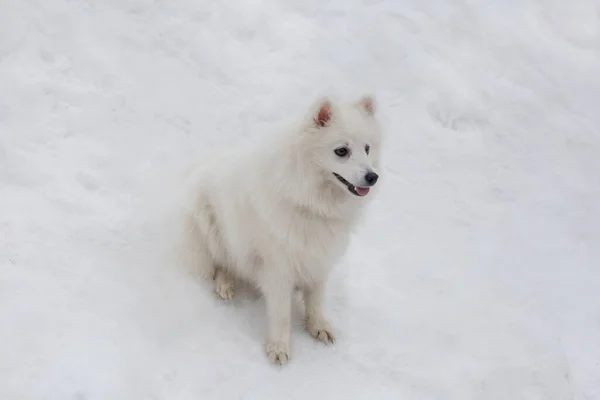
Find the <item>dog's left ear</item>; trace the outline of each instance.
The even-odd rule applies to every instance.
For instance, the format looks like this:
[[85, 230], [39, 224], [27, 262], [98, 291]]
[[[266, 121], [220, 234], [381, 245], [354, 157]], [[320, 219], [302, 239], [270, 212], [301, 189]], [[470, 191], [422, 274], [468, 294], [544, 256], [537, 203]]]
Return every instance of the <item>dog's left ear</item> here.
[[374, 96], [370, 95], [364, 95], [358, 102], [358, 104], [368, 115], [373, 116], [375, 115], [376, 107], [376, 102]]

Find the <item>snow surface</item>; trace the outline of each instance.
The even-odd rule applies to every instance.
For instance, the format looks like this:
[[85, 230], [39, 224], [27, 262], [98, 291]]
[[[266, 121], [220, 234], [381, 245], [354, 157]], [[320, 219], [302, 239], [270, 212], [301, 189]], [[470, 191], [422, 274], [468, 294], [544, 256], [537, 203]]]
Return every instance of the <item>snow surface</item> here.
[[[390, 399], [600, 399], [600, 3], [596, 0], [363, 0], [214, 1], [204, 0], [1, 0], [0, 5], [0, 399]], [[168, 196], [150, 195], [146, 185], [181, 161], [220, 145], [234, 143], [303, 113], [317, 95], [329, 91], [342, 98], [375, 92], [387, 134], [384, 185], [351, 249], [332, 277], [327, 306], [339, 340], [332, 348], [314, 342], [302, 329], [298, 312], [293, 333], [291, 362], [286, 368], [271, 367], [263, 353], [264, 305], [253, 291], [242, 292], [232, 303], [223, 303], [167, 260], [171, 237], [159, 222], [161, 213], [143, 204], [162, 203]]]

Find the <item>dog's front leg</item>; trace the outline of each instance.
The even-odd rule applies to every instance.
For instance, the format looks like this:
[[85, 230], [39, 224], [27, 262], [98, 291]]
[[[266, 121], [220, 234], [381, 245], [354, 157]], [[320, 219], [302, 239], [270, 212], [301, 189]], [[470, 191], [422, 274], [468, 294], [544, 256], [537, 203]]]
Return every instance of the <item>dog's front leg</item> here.
[[324, 302], [325, 282], [320, 282], [303, 290], [306, 313], [306, 323], [308, 332], [316, 339], [325, 343], [333, 343], [335, 339], [332, 329], [324, 314], [323, 308]]
[[271, 362], [280, 365], [286, 364], [290, 357], [290, 345], [291, 323], [291, 303], [293, 288], [293, 283], [289, 280], [282, 277], [274, 277], [270, 276], [261, 283], [261, 287], [266, 303], [268, 329], [266, 347], [267, 354]]

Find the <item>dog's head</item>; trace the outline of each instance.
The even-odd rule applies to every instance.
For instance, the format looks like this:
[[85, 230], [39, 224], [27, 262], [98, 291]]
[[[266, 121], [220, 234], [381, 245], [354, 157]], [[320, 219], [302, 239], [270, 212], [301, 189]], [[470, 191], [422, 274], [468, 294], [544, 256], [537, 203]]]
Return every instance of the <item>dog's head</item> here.
[[379, 166], [381, 131], [379, 124], [375, 116], [375, 99], [370, 96], [365, 96], [356, 102], [337, 104], [328, 99], [322, 99], [315, 103], [311, 116], [310, 139], [313, 144], [311, 153], [312, 161], [318, 165], [325, 179], [345, 190], [348, 195], [360, 197], [367, 196], [371, 190], [377, 183], [379, 176], [378, 170]]

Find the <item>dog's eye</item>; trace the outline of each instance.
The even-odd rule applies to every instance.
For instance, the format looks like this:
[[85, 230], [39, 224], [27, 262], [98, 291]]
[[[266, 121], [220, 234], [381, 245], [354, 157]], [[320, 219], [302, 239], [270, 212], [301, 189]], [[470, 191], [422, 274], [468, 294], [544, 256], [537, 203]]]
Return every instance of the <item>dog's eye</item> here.
[[370, 151], [370, 147], [369, 145], [365, 145], [365, 148], [364, 148], [367, 155], [368, 155]]
[[347, 148], [345, 147], [341, 147], [334, 150], [335, 154], [340, 157], [345, 157], [348, 153], [349, 152]]

